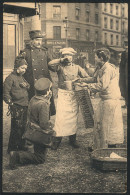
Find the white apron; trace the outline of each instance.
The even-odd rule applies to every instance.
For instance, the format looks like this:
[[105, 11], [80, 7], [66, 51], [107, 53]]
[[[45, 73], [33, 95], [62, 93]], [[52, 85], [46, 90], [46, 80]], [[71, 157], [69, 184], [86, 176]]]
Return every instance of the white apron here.
[[69, 91], [61, 89], [58, 89], [58, 98], [57, 102], [56, 117], [54, 129], [56, 132], [56, 137], [61, 136], [67, 136], [75, 134], [77, 130], [78, 115], [78, 111], [79, 107], [75, 96], [73, 91]]
[[97, 109], [95, 113], [95, 117], [94, 132], [94, 149], [99, 148], [107, 148], [108, 146], [108, 144], [119, 144], [123, 143], [124, 139], [123, 121], [122, 117], [122, 113], [120, 100], [116, 100], [111, 99], [107, 100], [101, 100], [98, 105]]

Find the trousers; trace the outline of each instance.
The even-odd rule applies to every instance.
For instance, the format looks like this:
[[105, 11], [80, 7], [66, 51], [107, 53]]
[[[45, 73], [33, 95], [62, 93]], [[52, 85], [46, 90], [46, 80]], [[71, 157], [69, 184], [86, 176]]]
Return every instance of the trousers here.
[[46, 146], [42, 146], [34, 144], [34, 153], [26, 151], [27, 152], [21, 151], [19, 153], [19, 164], [24, 164], [22, 165], [29, 164], [41, 164], [45, 162], [46, 154], [47, 154], [47, 150]]

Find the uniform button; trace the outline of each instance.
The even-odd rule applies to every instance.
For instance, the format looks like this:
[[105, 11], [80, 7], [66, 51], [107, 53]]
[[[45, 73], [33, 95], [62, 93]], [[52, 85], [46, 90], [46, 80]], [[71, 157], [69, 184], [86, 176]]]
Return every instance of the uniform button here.
[[42, 61], [44, 60], [42, 59], [41, 59]]
[[32, 51], [33, 53], [33, 50]]
[[31, 60], [34, 61], [34, 59]]
[[42, 70], [44, 70], [43, 68]]
[[36, 78], [35, 81], [37, 80]]
[[35, 69], [34, 69], [35, 71], [37, 70]]

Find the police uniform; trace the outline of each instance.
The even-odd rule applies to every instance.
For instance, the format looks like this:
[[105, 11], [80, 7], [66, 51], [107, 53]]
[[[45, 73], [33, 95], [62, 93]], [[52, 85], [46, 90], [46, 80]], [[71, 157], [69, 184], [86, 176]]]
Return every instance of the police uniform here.
[[[44, 47], [38, 48], [30, 44], [29, 45], [28, 44], [24, 50], [20, 52], [20, 55], [24, 56], [28, 64], [28, 67], [26, 72], [24, 75], [24, 77], [30, 85], [29, 95], [29, 99], [31, 99], [35, 94], [35, 92], [34, 85], [37, 80], [42, 77], [48, 78], [51, 82], [52, 80], [48, 67], [48, 63], [50, 60], [50, 58], [46, 47]], [[34, 17], [34, 21], [32, 22], [32, 26], [34, 25], [35, 29], [34, 27], [29, 33], [31, 39], [39, 38], [43, 38], [44, 35], [41, 32], [41, 30], [35, 30], [38, 29], [37, 24], [39, 24], [39, 20], [36, 20], [38, 19]], [[50, 113], [51, 115], [55, 115], [55, 107], [53, 95], [52, 94], [50, 109], [51, 113]]]

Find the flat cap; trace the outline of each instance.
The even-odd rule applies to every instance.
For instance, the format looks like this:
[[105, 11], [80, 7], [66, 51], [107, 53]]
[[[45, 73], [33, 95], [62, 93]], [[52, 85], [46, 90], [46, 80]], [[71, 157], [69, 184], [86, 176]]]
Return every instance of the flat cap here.
[[18, 69], [17, 68], [23, 65], [27, 65], [28, 67], [27, 61], [25, 60], [23, 56], [20, 55], [16, 57], [14, 64], [14, 68]]
[[72, 52], [65, 50], [67, 51], [63, 51], [62, 54], [63, 55], [74, 55], [76, 54]]
[[51, 86], [51, 81], [47, 78], [41, 78], [37, 80], [34, 86], [37, 91], [43, 91], [47, 89]]
[[74, 55], [77, 53], [73, 48], [69, 47], [67, 48], [60, 49], [60, 53], [64, 54], [62, 53], [64, 52], [71, 52], [73, 56]]

